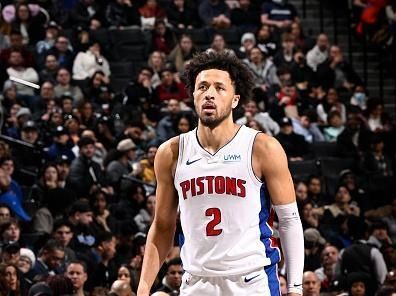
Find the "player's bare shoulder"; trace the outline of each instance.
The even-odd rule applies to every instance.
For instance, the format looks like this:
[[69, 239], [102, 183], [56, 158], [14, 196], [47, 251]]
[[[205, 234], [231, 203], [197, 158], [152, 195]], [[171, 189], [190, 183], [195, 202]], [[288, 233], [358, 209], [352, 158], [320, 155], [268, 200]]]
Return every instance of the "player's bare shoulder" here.
[[259, 133], [256, 137], [253, 147], [253, 154], [252, 158], [254, 171], [257, 177], [262, 178], [271, 170], [276, 168], [277, 166], [287, 164], [287, 159], [284, 151], [277, 139], [264, 133]]
[[154, 166], [156, 171], [164, 173], [164, 170], [170, 172], [173, 177], [175, 170], [176, 166], [179, 152], [179, 135], [168, 140], [160, 145], [156, 154]]

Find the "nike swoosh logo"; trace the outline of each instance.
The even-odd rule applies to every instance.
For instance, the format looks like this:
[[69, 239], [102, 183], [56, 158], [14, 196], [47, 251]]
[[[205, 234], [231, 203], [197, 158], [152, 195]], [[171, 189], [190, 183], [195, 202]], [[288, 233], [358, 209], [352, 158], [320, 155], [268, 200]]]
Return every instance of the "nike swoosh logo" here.
[[301, 284], [295, 284], [294, 282], [294, 287], [299, 287], [303, 285]]
[[256, 275], [250, 278], [246, 277], [244, 278], [244, 282], [247, 283], [256, 278], [261, 275], [259, 274]]
[[202, 159], [203, 158], [198, 158], [200, 159], [191, 160], [193, 161], [187, 160], [186, 165], [190, 165]]

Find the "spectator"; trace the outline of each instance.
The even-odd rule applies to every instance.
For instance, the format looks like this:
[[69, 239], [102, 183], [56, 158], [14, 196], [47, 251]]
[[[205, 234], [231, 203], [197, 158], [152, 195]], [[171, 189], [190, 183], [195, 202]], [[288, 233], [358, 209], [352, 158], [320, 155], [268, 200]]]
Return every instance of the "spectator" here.
[[392, 245], [392, 241], [389, 235], [389, 230], [388, 225], [384, 222], [380, 220], [376, 221], [375, 220], [369, 228], [369, 233], [370, 235], [367, 241], [370, 244], [376, 247], [377, 247], [380, 251], [383, 246]]
[[59, 219], [54, 221], [53, 228], [52, 236], [55, 241], [56, 241], [64, 247], [65, 256], [64, 260], [67, 265], [69, 263], [76, 259], [76, 255], [70, 244], [72, 240], [74, 235], [73, 226], [69, 221], [63, 219]]
[[131, 290], [130, 285], [128, 285], [128, 283], [122, 280], [115, 280], [111, 287], [110, 294], [112, 296], [133, 296], [133, 292]]
[[167, 6], [166, 11], [169, 23], [173, 28], [176, 32], [179, 29], [191, 29], [199, 26], [199, 22], [197, 13], [195, 7], [192, 7], [192, 5], [184, 0], [174, 0]]
[[308, 189], [307, 184], [303, 181], [299, 181], [295, 182], [295, 190], [297, 203], [300, 205], [300, 204], [304, 204], [304, 202], [308, 201]]
[[296, 48], [300, 50], [305, 54], [315, 46], [315, 40], [310, 37], [305, 35], [302, 26], [300, 22], [293, 22], [291, 25], [290, 33], [294, 36], [294, 39]]
[[224, 35], [218, 34], [214, 34], [212, 41], [209, 48], [205, 51], [209, 52], [216, 51], [214, 52], [219, 52], [224, 51], [230, 54], [235, 54], [235, 52], [231, 49], [227, 48], [227, 45], [223, 36]]
[[154, 25], [154, 29], [152, 32], [152, 50], [162, 52], [166, 54], [169, 54], [175, 46], [177, 42], [176, 41], [176, 37], [174, 33], [170, 28], [166, 27], [166, 24], [164, 20], [156, 20]]
[[1, 50], [0, 56], [0, 60], [3, 65], [7, 65], [11, 54], [14, 50], [20, 51], [22, 55], [23, 60], [22, 65], [25, 67], [33, 67], [35, 63], [35, 61], [33, 55], [26, 47], [23, 43], [23, 38], [21, 32], [18, 30], [12, 30], [9, 36], [10, 41], [10, 45], [8, 48]]
[[301, 213], [302, 211], [301, 217], [303, 228], [304, 230], [310, 228], [318, 228], [319, 224], [319, 215], [322, 210], [320, 209], [314, 208], [313, 203], [310, 201], [306, 199], [305, 201], [300, 203], [300, 209], [302, 206]]
[[45, 276], [58, 274], [62, 273], [61, 267], [63, 263], [64, 259], [64, 247], [60, 244], [53, 240], [49, 240], [42, 248], [39, 253], [39, 255], [36, 261], [32, 271], [35, 276]]
[[382, 138], [378, 136], [374, 136], [371, 140], [370, 150], [364, 155], [363, 162], [363, 169], [369, 174], [376, 174], [380, 176], [394, 176], [393, 169], [393, 165], [391, 157], [384, 151], [384, 142]]
[[343, 131], [345, 128], [344, 123], [343, 125], [342, 117], [340, 112], [336, 110], [335, 110], [333, 111], [332, 111], [328, 114], [327, 119], [329, 125], [323, 129], [325, 140], [328, 142], [336, 142], [338, 137]]
[[[248, 59], [250, 55], [250, 51], [256, 46], [256, 39], [253, 33], [247, 32], [249, 33], [244, 33], [241, 38], [241, 46], [237, 52], [237, 56], [241, 59]], [[247, 0], [249, 1], [251, 0]]]
[[321, 86], [325, 89], [334, 88], [341, 91], [351, 92], [356, 85], [361, 85], [362, 83], [360, 78], [349, 63], [345, 59], [341, 50], [339, 46], [334, 45], [330, 47], [330, 51], [329, 56], [326, 61], [318, 65], [317, 70], [317, 79]]
[[166, 54], [160, 51], [153, 51], [150, 55], [148, 59], [148, 66], [152, 69], [153, 73], [151, 77], [151, 84], [153, 88], [156, 88], [161, 82], [160, 74], [166, 67], [166, 61], [167, 57]]
[[277, 68], [282, 67], [284, 67], [290, 70], [291, 67], [294, 61], [295, 43], [294, 36], [290, 33], [283, 33], [281, 37], [281, 47], [275, 55], [273, 59], [273, 61]]
[[18, 242], [14, 242], [12, 243], [7, 243], [2, 246], [1, 261], [6, 264], [11, 264], [17, 266], [18, 262], [20, 258], [20, 246]]
[[96, 232], [101, 232], [106, 231], [110, 232], [115, 231], [115, 221], [114, 217], [110, 214], [109, 207], [109, 200], [113, 197], [106, 189], [102, 189], [97, 191], [92, 194], [91, 199], [91, 204], [94, 212], [93, 227], [96, 228]]
[[123, 29], [132, 27], [140, 27], [141, 24], [139, 12], [136, 4], [129, 0], [112, 0], [108, 5], [106, 9], [106, 18], [111, 28], [119, 29]]
[[[297, 88], [300, 92], [304, 92], [309, 91], [314, 81], [314, 74], [311, 68], [307, 64], [305, 56], [301, 50], [296, 50], [293, 57], [293, 62], [290, 66], [291, 80], [295, 82]], [[304, 106], [305, 109], [309, 106]]]
[[33, 284], [31, 288], [30, 287], [28, 296], [34, 296], [38, 295], [49, 296], [53, 296], [53, 293], [50, 287], [44, 282], [39, 282], [34, 284]]
[[303, 275], [303, 296], [319, 296], [320, 294], [321, 286], [320, 281], [316, 274], [314, 272], [310, 271], [306, 271]]
[[285, 151], [289, 161], [301, 161], [308, 153], [308, 145], [303, 136], [297, 135], [293, 130], [292, 122], [288, 117], [284, 117], [279, 124], [280, 128], [280, 132], [275, 136], [282, 146]]
[[346, 109], [345, 105], [341, 102], [339, 100], [338, 91], [334, 88], [330, 88], [327, 92], [326, 98], [325, 98], [324, 102], [318, 104], [316, 110], [319, 120], [322, 124], [327, 124], [328, 122], [328, 117], [327, 119], [328, 114], [332, 111], [337, 111], [341, 114], [342, 122], [343, 123], [347, 122], [346, 121]]
[[298, 21], [298, 16], [295, 7], [291, 4], [283, 0], [272, 0], [272, 1], [264, 3], [261, 8], [261, 23], [267, 25], [273, 26], [278, 29], [284, 30], [289, 29], [293, 21]]
[[30, 272], [34, 265], [36, 260], [36, 257], [32, 250], [31, 250], [27, 248], [21, 248], [20, 251], [20, 256], [19, 260], [17, 264], [18, 268], [25, 277], [29, 272]]
[[154, 218], [155, 212], [156, 197], [155, 194], [152, 194], [147, 197], [145, 204], [145, 207], [141, 209], [137, 215], [135, 216], [134, 220], [138, 228], [139, 232], [147, 233], [150, 226]]
[[141, 160], [140, 161], [140, 165], [142, 169], [142, 171], [140, 175], [142, 179], [143, 182], [149, 183], [154, 185], [156, 182], [155, 174], [154, 169], [154, 161], [156, 153], [159, 147], [155, 145], [151, 145], [147, 147], [146, 153], [146, 157]]
[[262, 49], [262, 51], [267, 53], [270, 57], [274, 56], [277, 51], [278, 47], [278, 43], [274, 35], [275, 35], [272, 31], [270, 26], [268, 25], [261, 25], [257, 33], [256, 39], [257, 43], [257, 46]]
[[323, 187], [322, 185], [322, 181], [320, 177], [316, 175], [311, 175], [308, 179], [308, 200], [313, 203], [314, 208], [322, 207], [323, 206], [328, 204], [329, 203], [328, 198], [322, 191]]
[[52, 130], [53, 139], [53, 143], [52, 145], [48, 147], [47, 154], [47, 158], [52, 161], [56, 161], [54, 160], [60, 155], [65, 155], [70, 161], [74, 160], [75, 156], [71, 149], [71, 144], [68, 131], [62, 126], [58, 126], [53, 132]]
[[78, 197], [85, 196], [92, 192], [99, 186], [103, 184], [103, 176], [100, 165], [94, 161], [92, 159], [95, 153], [95, 141], [92, 139], [87, 137], [83, 137], [79, 140], [78, 145], [80, 149], [80, 155], [75, 159], [73, 161], [70, 168], [70, 174], [68, 180], [71, 187], [76, 192]]
[[156, 21], [158, 20], [162, 20], [166, 19], [166, 11], [160, 7], [160, 6], [157, 1], [158, 0], [146, 0], [144, 5], [143, 6], [139, 8], [139, 12], [143, 31], [144, 30], [152, 30], [154, 27]]
[[48, 111], [49, 107], [55, 100], [54, 84], [50, 81], [46, 81], [42, 83], [40, 90], [40, 94], [36, 100], [35, 100], [33, 105], [32, 103], [32, 108], [31, 108], [35, 118], [39, 118]]
[[161, 120], [159, 122], [157, 126], [157, 138], [161, 143], [176, 135], [176, 132], [174, 128], [174, 123], [176, 119], [176, 118], [181, 110], [180, 103], [178, 100], [174, 99], [170, 99], [167, 104], [167, 115], [163, 116]]
[[160, 103], [166, 103], [171, 99], [175, 99], [182, 102], [187, 100], [188, 96], [185, 84], [181, 80], [178, 73], [175, 73], [174, 69], [169, 68], [165, 68], [160, 74], [161, 78], [161, 82], [155, 90], [155, 95], [157, 99]]
[[387, 4], [387, 5], [385, 9], [386, 16], [388, 21], [390, 25], [390, 30], [395, 37], [396, 33], [396, 2], [393, 0]]
[[350, 102], [351, 105], [360, 107], [361, 110], [365, 110], [367, 107], [367, 101], [368, 97], [365, 89], [363, 85], [356, 85], [354, 92], [351, 97]]
[[31, 118], [31, 113], [29, 109], [24, 107], [22, 107], [17, 111], [15, 115], [16, 119], [14, 126], [9, 127], [6, 132], [7, 135], [16, 139], [20, 139], [21, 137], [21, 131], [26, 122]]
[[373, 293], [372, 289], [370, 289], [370, 274], [358, 272], [353, 272], [347, 275], [348, 289], [351, 296], [356, 296], [369, 295], [370, 291]]
[[58, 36], [54, 45], [54, 46], [47, 51], [42, 54], [45, 55], [51, 54], [55, 56], [56, 57], [60, 67], [64, 67], [71, 71], [72, 69], [74, 58], [74, 53], [71, 48], [69, 39], [65, 36], [59, 35], [61, 36]]
[[41, 55], [53, 47], [59, 35], [61, 29], [59, 25], [54, 21], [50, 21], [46, 26], [45, 24], [45, 37], [38, 41], [36, 45], [36, 54]]
[[[25, 67], [23, 59], [22, 52], [18, 50], [12, 50], [10, 54], [8, 62], [9, 67], [7, 68], [7, 72], [10, 77], [14, 77], [20, 79], [33, 83], [37, 83], [39, 80], [38, 74], [34, 68], [30, 67]], [[32, 96], [34, 95], [34, 91], [31, 87], [21, 84], [16, 85], [18, 93], [25, 95]]]
[[21, 291], [20, 283], [20, 279], [17, 267], [13, 264], [1, 263], [0, 266], [0, 293], [3, 295], [22, 295], [20, 294], [24, 291]]
[[323, 34], [319, 34], [316, 41], [316, 45], [307, 53], [307, 62], [308, 66], [310, 66], [313, 71], [316, 72], [318, 67], [321, 63], [325, 62], [329, 55], [329, 41], [327, 35], [322, 33]]
[[230, 14], [231, 24], [239, 28], [243, 32], [255, 32], [260, 22], [260, 15], [258, 10], [253, 5], [250, 0], [239, 0], [239, 7], [235, 7], [231, 10]]
[[91, 41], [88, 50], [85, 52], [79, 52], [76, 57], [73, 64], [73, 79], [81, 82], [92, 77], [95, 72], [101, 70], [108, 78], [111, 74], [109, 64], [107, 60], [102, 54], [101, 49], [101, 45], [96, 41]]
[[142, 109], [148, 109], [152, 102], [152, 97], [153, 87], [151, 81], [153, 74], [153, 70], [148, 67], [142, 67], [140, 70], [136, 80], [129, 82], [129, 83], [125, 90], [125, 97], [123, 103], [129, 110], [133, 105], [133, 109], [137, 108]]
[[69, 262], [66, 268], [66, 277], [67, 277], [72, 281], [73, 287], [73, 291], [75, 296], [84, 296], [86, 295], [84, 291], [84, 285], [88, 278], [87, 269], [87, 268], [86, 264], [82, 261], [73, 261]]
[[189, 62], [190, 59], [192, 59], [193, 55], [197, 53], [198, 51], [194, 44], [190, 35], [182, 34], [179, 40], [179, 42], [173, 49], [168, 56], [168, 60], [175, 68], [181, 74], [184, 70], [185, 64]]
[[320, 255], [325, 244], [326, 244], [326, 240], [323, 238], [318, 230], [314, 228], [308, 228], [304, 230], [305, 257], [304, 260], [304, 271], [313, 271], [320, 267]]
[[55, 96], [58, 98], [62, 97], [65, 93], [69, 93], [73, 98], [73, 106], [79, 106], [82, 104], [83, 100], [84, 99], [83, 94], [79, 86], [74, 86], [76, 85], [71, 84], [71, 76], [69, 71], [65, 68], [60, 68], [57, 73], [56, 80], [57, 80], [57, 84], [55, 87]]
[[91, 18], [95, 17], [102, 23], [104, 23], [103, 10], [104, 9], [100, 6], [100, 2], [93, 0], [78, 0], [71, 10], [69, 15], [70, 19], [70, 23], [72, 27], [77, 28], [79, 27], [88, 28], [90, 24]]
[[382, 102], [378, 99], [374, 98], [370, 98], [367, 102], [367, 108], [366, 112], [367, 124], [368, 127], [371, 132], [384, 135], [389, 133], [392, 129], [392, 125], [388, 116], [384, 111], [384, 106]]
[[9, 207], [5, 204], [0, 204], [0, 230], [2, 226], [2, 225], [9, 222], [11, 217], [11, 212]]
[[[8, 243], [12, 243], [19, 242], [21, 233], [21, 226], [19, 220], [10, 217], [8, 222], [4, 222], [1, 226], [1, 245], [4, 245]], [[11, 207], [8, 208], [12, 209]]]
[[97, 123], [97, 119], [96, 115], [94, 111], [94, 106], [92, 102], [88, 101], [83, 101], [79, 108], [80, 118], [80, 128], [83, 130], [90, 129], [88, 130], [93, 130], [95, 127]]
[[308, 111], [306, 113], [301, 115], [300, 117], [292, 119], [293, 129], [295, 133], [304, 136], [306, 142], [310, 143], [317, 142], [321, 142], [325, 140], [325, 139], [322, 133], [318, 127], [316, 123], [312, 122], [312, 117]]
[[73, 286], [72, 281], [63, 274], [59, 274], [55, 275], [51, 275], [45, 279], [47, 280], [45, 281], [53, 292], [54, 295], [71, 295], [73, 292]]
[[161, 287], [157, 290], [172, 294], [181, 292], [180, 291], [180, 287], [182, 282], [182, 278], [183, 272], [182, 263], [180, 258], [174, 258], [166, 263], [167, 269], [165, 277], [163, 279], [162, 283], [162, 287]]
[[231, 24], [230, 15], [230, 10], [226, 3], [222, 0], [204, 0], [199, 4], [198, 10], [199, 16], [203, 24], [208, 27], [212, 27], [216, 29], [224, 29], [229, 28]]
[[274, 136], [278, 134], [280, 130], [278, 123], [273, 120], [267, 112], [262, 112], [258, 109], [257, 104], [254, 100], [248, 100], [243, 104], [243, 108], [245, 112], [243, 117], [240, 118], [236, 120], [236, 123], [242, 125], [246, 124], [250, 119], [253, 119], [258, 121], [258, 122], [264, 129], [268, 135]]
[[28, 122], [25, 122], [22, 128], [21, 133], [21, 140], [32, 145], [34, 145], [38, 144], [39, 138], [39, 131], [37, 126], [35, 122], [30, 120], [26, 121]]
[[119, 267], [118, 272], [117, 280], [121, 280], [124, 281], [129, 284], [132, 291], [135, 292], [137, 291], [138, 284], [138, 280], [134, 271], [131, 267], [132, 266], [125, 264], [123, 264]]
[[339, 254], [338, 249], [334, 246], [328, 244], [323, 250], [321, 254], [321, 267], [315, 270], [315, 273], [318, 277], [321, 283], [322, 292], [331, 292], [331, 284], [334, 279], [335, 281], [335, 269]]
[[45, 58], [44, 68], [39, 72], [39, 79], [42, 84], [45, 81], [50, 81], [54, 84], [56, 83], [56, 79], [57, 73], [59, 69], [59, 64], [55, 56], [51, 54], [48, 54]]

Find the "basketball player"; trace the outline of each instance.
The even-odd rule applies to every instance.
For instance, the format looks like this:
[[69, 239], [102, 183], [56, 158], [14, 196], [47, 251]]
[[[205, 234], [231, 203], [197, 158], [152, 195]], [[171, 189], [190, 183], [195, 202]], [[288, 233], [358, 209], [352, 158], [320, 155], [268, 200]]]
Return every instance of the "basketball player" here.
[[287, 267], [288, 295], [301, 295], [304, 257], [303, 234], [296, 203], [292, 180], [288, 169], [286, 156], [279, 143], [273, 138], [233, 122], [232, 109], [236, 108], [240, 99], [248, 99], [253, 85], [251, 73], [235, 56], [225, 53], [203, 53], [194, 57], [186, 69], [187, 86], [194, 101], [199, 120], [197, 129], [169, 140], [160, 147], [155, 158], [155, 171], [157, 178], [157, 195], [156, 214], [148, 235], [143, 266], [137, 296], [147, 296], [159, 269], [172, 246], [175, 231], [177, 211], [179, 206], [183, 233], [181, 253], [184, 271], [180, 295], [212, 296], [255, 295], [280, 295], [279, 281], [277, 275], [277, 264], [280, 259], [280, 250], [271, 243], [271, 209], [275, 209], [279, 222], [279, 230]]

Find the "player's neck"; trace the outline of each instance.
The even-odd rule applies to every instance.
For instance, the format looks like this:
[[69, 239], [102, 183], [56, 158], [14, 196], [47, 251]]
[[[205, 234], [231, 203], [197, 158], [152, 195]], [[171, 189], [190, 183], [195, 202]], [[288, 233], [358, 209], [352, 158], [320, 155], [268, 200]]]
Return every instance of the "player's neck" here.
[[228, 143], [235, 135], [238, 131], [240, 127], [239, 125], [235, 124], [231, 121], [231, 122], [226, 124], [222, 124], [214, 128], [207, 127], [200, 124], [198, 126], [197, 135], [200, 143], [204, 149], [211, 153], [215, 153], [222, 147]]

